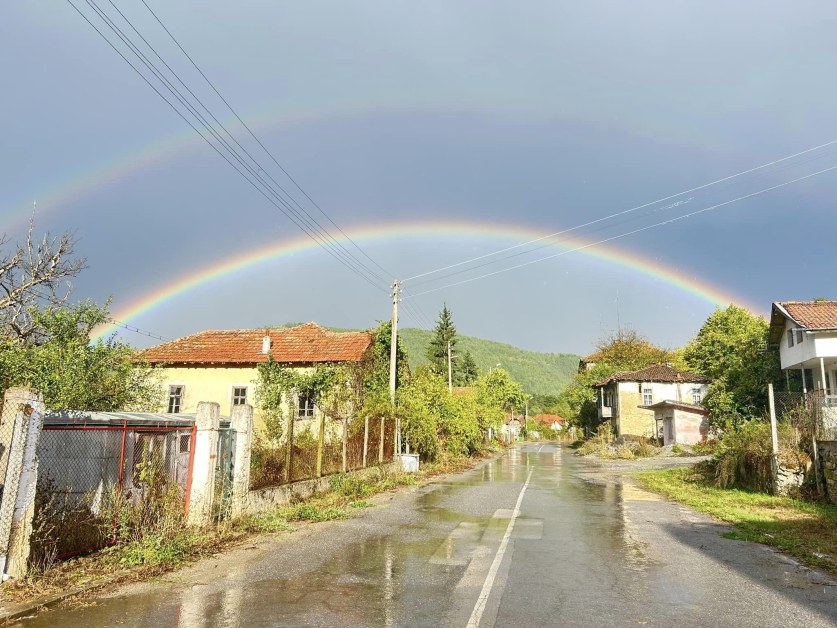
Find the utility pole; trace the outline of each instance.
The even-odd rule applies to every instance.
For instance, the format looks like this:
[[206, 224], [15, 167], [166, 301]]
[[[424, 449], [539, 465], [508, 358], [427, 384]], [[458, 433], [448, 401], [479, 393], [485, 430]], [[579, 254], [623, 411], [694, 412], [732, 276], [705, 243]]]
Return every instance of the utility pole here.
[[451, 347], [451, 343], [449, 339], [447, 342], [448, 373], [449, 393], [453, 394], [452, 393], [452, 364]]
[[[389, 382], [391, 403], [394, 411], [395, 405], [396, 381], [397, 363], [397, 335], [398, 313], [398, 304], [400, 292], [400, 283], [396, 279], [392, 286], [392, 313], [391, 336], [390, 363], [390, 375]], [[401, 449], [400, 419], [396, 416], [395, 419], [395, 432], [394, 455], [396, 456], [400, 453]], [[380, 462], [383, 462], [383, 434], [382, 434], [379, 452]]]

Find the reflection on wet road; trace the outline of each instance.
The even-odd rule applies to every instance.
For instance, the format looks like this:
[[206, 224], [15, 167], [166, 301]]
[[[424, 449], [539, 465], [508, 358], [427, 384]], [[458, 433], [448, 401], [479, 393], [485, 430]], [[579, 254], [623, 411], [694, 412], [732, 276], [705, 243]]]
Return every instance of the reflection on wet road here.
[[289, 542], [268, 541], [252, 556], [223, 557], [150, 586], [128, 587], [90, 607], [46, 612], [24, 624], [58, 626], [285, 626], [464, 626], [477, 615], [481, 626], [549, 625], [560, 626], [650, 624], [660, 626], [725, 625], [748, 626], [779, 625], [831, 626], [837, 621], [837, 587], [834, 582], [760, 546], [721, 538], [725, 528], [677, 505], [663, 501], [615, 477], [606, 477], [555, 444], [528, 444], [455, 479], [396, 495], [388, 505], [366, 510], [353, 520], [308, 527]]

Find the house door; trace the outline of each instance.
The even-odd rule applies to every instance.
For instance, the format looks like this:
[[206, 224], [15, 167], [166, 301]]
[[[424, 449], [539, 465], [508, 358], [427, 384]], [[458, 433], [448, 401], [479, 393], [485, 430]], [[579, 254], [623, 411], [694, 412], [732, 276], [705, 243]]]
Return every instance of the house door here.
[[664, 445], [674, 444], [675, 440], [675, 433], [674, 426], [673, 417], [666, 417], [663, 424], [664, 432]]

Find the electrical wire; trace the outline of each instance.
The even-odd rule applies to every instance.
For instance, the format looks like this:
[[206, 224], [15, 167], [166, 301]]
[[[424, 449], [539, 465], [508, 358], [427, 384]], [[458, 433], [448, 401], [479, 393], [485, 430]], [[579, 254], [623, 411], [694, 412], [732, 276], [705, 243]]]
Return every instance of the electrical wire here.
[[809, 153], [837, 144], [837, 138], [818, 145], [749, 169], [667, 196], [578, 225], [495, 251], [415, 275], [402, 281], [407, 282], [464, 265], [559, 236], [630, 213], [694, 192], [708, 188], [719, 184], [778, 164]]
[[811, 178], [837, 169], [837, 165], [835, 165], [767, 188], [685, 214], [590, 243], [547, 256], [488, 273], [413, 294], [408, 298], [413, 299], [420, 296], [479, 280], [517, 269], [599, 245], [676, 222], [743, 200], [757, 196], [785, 186]]
[[145, 0], [141, 0], [142, 3], [206, 82], [250, 135], [283, 173], [305, 197], [357, 250], [389, 277], [394, 276], [375, 260], [351, 238], [339, 226], [309, 195], [281, 164], [272, 153], [239, 115], [229, 102], [221, 93], [166, 26], [160, 18]]
[[[319, 237], [319, 243], [329, 249], [336, 257], [341, 257], [346, 265], [353, 267], [356, 272], [360, 272], [357, 266], [363, 267], [362, 263], [342, 248], [330, 234], [326, 233], [315, 219], [316, 226], [311, 224], [310, 215], [301, 208], [304, 216], [297, 211], [258, 174], [264, 170], [252, 156], [235, 139], [224, 126], [209, 110], [162, 58], [119, 9], [111, 2], [114, 7], [128, 24], [143, 40], [149, 48], [166, 66], [175, 77], [189, 92], [202, 108], [208, 112], [215, 121], [239, 146], [256, 165], [256, 169], [245, 161], [240, 155], [191, 104], [188, 100], [138, 48], [100, 7], [94, 0], [85, 0], [88, 4], [108, 26], [161, 82], [172, 95], [179, 100], [210, 134], [253, 176], [289, 211]], [[284, 214], [290, 218], [287, 212], [279, 208]], [[367, 268], [363, 268], [368, 273], [372, 272]], [[384, 281], [378, 275], [377, 280]], [[304, 230], [306, 228], [296, 223]], [[285, 190], [278, 186], [286, 194]]]
[[[286, 211], [281, 204], [272, 198], [268, 192], [276, 196], [276, 192], [270, 188], [258, 174], [253, 171], [237, 152], [232, 149], [204, 119], [200, 124], [230, 152], [233, 159], [237, 161], [257, 179], [261, 185], [267, 188], [268, 193], [232, 162], [229, 157], [195, 126], [178, 107], [161, 92], [138, 67], [128, 59], [125, 55], [88, 17], [72, 0], [66, 0], [73, 8], [97, 33], [190, 127], [241, 176], [255, 189], [312, 239], [350, 270], [362, 278], [378, 290], [384, 290], [381, 286], [338, 253], [331, 249], [321, 236], [307, 228], [302, 218], [294, 216], [294, 212]], [[106, 15], [99, 6], [90, 0], [86, 0], [88, 4], [102, 20], [129, 48], [163, 84], [165, 88], [192, 112], [200, 121], [202, 117], [188, 103], [179, 91], [174, 88], [161, 73], [137, 48]]]
[[[293, 196], [277, 181], [235, 137], [180, 77], [163, 58], [112, 0], [107, 0], [130, 27], [142, 40], [152, 52], [165, 66], [176, 79], [189, 93], [207, 113], [213, 120], [252, 162], [253, 166], [252, 172], [257, 175], [263, 171], [273, 184], [284, 194], [283, 201], [292, 203], [308, 220], [307, 224], [320, 235], [328, 238], [340, 246], [340, 251], [351, 257], [353, 262], [363, 267], [365, 271], [373, 275], [382, 282], [386, 280], [349, 253], [315, 218], [311, 216]], [[146, 6], [155, 18], [201, 74], [205, 80], [209, 81], [192, 59], [183, 49], [156, 15], [146, 3]], [[308, 196], [290, 176], [281, 165], [276, 162], [282, 171], [297, 187], [304, 195]], [[232, 110], [228, 103], [210, 82], [211, 87], [226, 105]], [[335, 222], [331, 221], [344, 236], [346, 236]], [[243, 125], [244, 123], [233, 110], [233, 113]], [[321, 209], [321, 213], [331, 220]], [[263, 144], [259, 143], [264, 149]]]

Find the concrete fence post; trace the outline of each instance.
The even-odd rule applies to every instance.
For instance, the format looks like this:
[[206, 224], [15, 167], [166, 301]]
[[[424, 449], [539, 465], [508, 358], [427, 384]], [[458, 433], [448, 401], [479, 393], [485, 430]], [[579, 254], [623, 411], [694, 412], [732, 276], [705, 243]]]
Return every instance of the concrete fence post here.
[[187, 520], [190, 525], [203, 526], [211, 523], [214, 492], [214, 484], [218, 450], [220, 419], [220, 407], [218, 403], [200, 402], [197, 407], [195, 444], [193, 461], [191, 491]]
[[234, 432], [235, 442], [232, 494], [232, 516], [238, 516], [245, 511], [250, 482], [250, 472], [251, 452], [253, 433], [253, 406], [249, 405], [234, 406], [231, 417], [231, 428]]
[[24, 576], [27, 571], [34, 514], [38, 467], [37, 448], [43, 425], [44, 405], [40, 393], [30, 388], [11, 388], [5, 392], [3, 404], [5, 421], [12, 417], [3, 445], [7, 447], [5, 461], [3, 492], [0, 508], [0, 561], [3, 574], [13, 577]]

